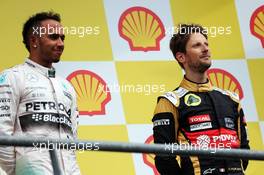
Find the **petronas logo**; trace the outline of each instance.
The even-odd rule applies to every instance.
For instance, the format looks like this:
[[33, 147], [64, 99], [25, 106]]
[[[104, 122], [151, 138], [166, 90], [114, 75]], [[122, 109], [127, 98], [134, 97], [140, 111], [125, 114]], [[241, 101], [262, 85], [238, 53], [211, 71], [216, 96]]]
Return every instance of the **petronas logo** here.
[[201, 98], [198, 96], [194, 94], [189, 94], [185, 96], [184, 101], [187, 106], [196, 106], [200, 105], [201, 101]]

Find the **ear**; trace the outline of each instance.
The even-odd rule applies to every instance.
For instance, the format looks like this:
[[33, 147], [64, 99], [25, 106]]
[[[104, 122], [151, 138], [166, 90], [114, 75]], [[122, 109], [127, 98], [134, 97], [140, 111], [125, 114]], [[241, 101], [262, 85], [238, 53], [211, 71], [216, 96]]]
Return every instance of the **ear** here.
[[35, 35], [31, 35], [29, 38], [30, 47], [35, 48], [39, 47], [38, 46], [38, 37]]
[[181, 52], [177, 52], [176, 55], [175, 55], [178, 62], [183, 63], [185, 62], [185, 54]]

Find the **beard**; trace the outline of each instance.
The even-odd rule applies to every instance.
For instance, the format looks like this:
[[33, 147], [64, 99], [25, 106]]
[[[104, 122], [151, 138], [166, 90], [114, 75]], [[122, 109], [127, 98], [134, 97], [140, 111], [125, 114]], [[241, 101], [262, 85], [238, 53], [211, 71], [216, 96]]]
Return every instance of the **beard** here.
[[211, 65], [211, 60], [209, 63], [205, 62], [200, 62], [192, 63], [190, 64], [190, 68], [196, 71], [196, 72], [203, 73], [207, 71], [210, 67]]

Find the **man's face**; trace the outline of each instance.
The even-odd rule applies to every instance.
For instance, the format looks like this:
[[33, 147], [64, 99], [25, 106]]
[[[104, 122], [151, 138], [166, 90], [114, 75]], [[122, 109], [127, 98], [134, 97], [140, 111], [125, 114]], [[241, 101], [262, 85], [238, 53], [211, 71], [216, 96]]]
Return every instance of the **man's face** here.
[[186, 45], [186, 52], [184, 55], [185, 59], [185, 63], [183, 63], [186, 71], [191, 70], [192, 72], [196, 72], [203, 73], [211, 66], [211, 61], [210, 57], [211, 57], [210, 51], [208, 46], [208, 42], [207, 40], [202, 34], [198, 33], [194, 33], [190, 36], [189, 40]]
[[65, 37], [63, 33], [63, 29], [61, 24], [57, 21], [50, 19], [41, 22], [41, 25], [40, 30], [42, 30], [43, 35], [38, 35], [37, 38], [37, 57], [44, 63], [50, 64], [54, 63], [59, 62], [61, 54], [63, 53], [64, 47], [64, 39]]

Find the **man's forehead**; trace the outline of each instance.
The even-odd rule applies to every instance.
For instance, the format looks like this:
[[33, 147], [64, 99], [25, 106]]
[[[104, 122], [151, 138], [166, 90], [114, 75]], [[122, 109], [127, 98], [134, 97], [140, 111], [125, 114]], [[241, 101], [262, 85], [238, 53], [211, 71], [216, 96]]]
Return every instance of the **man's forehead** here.
[[57, 21], [52, 19], [49, 19], [41, 21], [41, 24], [40, 22], [42, 29], [43, 27], [47, 29], [45, 30], [48, 31], [51, 33], [63, 34], [63, 27], [60, 22]]
[[207, 38], [206, 40], [205, 36], [198, 32], [199, 33], [192, 33], [190, 36], [189, 42], [190, 41], [207, 41]]

